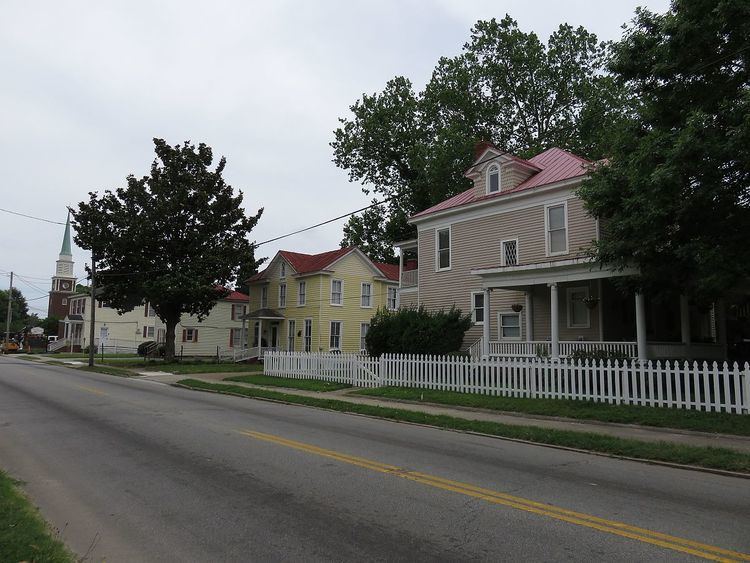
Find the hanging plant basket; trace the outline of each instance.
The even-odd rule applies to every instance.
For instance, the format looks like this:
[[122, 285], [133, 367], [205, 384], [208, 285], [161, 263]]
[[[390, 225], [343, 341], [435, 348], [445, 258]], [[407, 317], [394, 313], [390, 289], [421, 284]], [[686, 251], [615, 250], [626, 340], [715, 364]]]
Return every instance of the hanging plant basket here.
[[598, 306], [599, 302], [599, 298], [595, 297], [587, 297], [582, 300], [583, 302], [589, 310], [593, 310], [594, 309]]
[[511, 306], [511, 308], [514, 312], [518, 313], [522, 311], [524, 305], [516, 303]]

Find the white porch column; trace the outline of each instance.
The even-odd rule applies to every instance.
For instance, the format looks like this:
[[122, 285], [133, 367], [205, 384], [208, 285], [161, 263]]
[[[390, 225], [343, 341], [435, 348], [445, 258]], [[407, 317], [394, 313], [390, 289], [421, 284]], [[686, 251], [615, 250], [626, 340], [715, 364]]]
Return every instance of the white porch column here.
[[484, 289], [483, 295], [484, 315], [483, 330], [482, 353], [483, 357], [488, 357], [490, 352], [491, 317], [490, 298], [490, 289]]
[[525, 308], [526, 340], [529, 342], [533, 341], [533, 323], [532, 300], [532, 294], [530, 290], [525, 292]]
[[403, 267], [404, 263], [403, 258], [404, 251], [402, 247], [399, 247], [399, 283], [398, 287], [400, 288], [402, 287]]
[[636, 292], [635, 297], [635, 314], [636, 322], [637, 344], [637, 349], [638, 359], [642, 361], [647, 360], [646, 318], [645, 309], [645, 298], [641, 292]]
[[557, 282], [549, 283], [550, 291], [550, 305], [551, 309], [550, 313], [551, 323], [551, 355], [552, 359], [559, 359], [559, 315], [558, 292]]

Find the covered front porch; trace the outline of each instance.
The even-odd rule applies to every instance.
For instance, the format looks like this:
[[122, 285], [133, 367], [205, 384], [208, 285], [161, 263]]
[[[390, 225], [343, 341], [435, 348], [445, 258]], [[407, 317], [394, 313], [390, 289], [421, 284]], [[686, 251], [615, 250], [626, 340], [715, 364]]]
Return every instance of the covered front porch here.
[[265, 352], [277, 351], [281, 349], [280, 342], [280, 337], [281, 324], [285, 319], [284, 315], [272, 309], [264, 308], [248, 313], [241, 317], [243, 323], [242, 328], [243, 333], [245, 333], [245, 322], [249, 324], [247, 348], [245, 355], [246, 358], [262, 358]]
[[727, 352], [723, 304], [719, 303], [709, 309], [700, 309], [681, 296], [656, 301], [641, 293], [623, 294], [611, 283], [614, 277], [632, 275], [633, 271], [613, 271], [601, 269], [585, 257], [547, 263], [478, 270], [472, 272], [481, 278], [483, 287], [482, 338], [472, 346], [471, 354], [487, 356], [564, 358], [584, 352], [610, 355], [623, 358], [725, 360]]

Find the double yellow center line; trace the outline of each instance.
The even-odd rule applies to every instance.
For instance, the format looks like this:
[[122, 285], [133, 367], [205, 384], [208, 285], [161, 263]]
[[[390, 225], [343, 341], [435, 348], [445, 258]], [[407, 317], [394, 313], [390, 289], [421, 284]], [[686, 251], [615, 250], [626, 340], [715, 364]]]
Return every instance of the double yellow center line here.
[[483, 500], [487, 502], [512, 508], [631, 539], [714, 561], [750, 561], [750, 555], [634, 526], [581, 513], [484, 488], [415, 471], [411, 471], [400, 467], [346, 454], [269, 434], [242, 429], [239, 433], [252, 438], [273, 443], [382, 473], [388, 474], [440, 489], [457, 493]]

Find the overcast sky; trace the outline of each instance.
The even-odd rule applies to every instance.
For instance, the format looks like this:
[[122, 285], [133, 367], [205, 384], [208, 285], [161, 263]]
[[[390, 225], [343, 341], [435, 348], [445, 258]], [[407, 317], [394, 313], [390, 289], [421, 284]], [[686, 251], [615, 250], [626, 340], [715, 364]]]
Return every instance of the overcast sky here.
[[[152, 137], [162, 137], [172, 145], [188, 139], [209, 144], [217, 155], [227, 156], [226, 180], [244, 193], [247, 212], [266, 209], [252, 236], [258, 242], [366, 206], [370, 200], [331, 161], [330, 142], [339, 117], [348, 115], [348, 107], [364, 93], [380, 91], [387, 80], [399, 74], [410, 78], [418, 89], [425, 85], [439, 56], [458, 54], [474, 21], [511, 14], [525, 31], [535, 31], [543, 40], [563, 22], [586, 27], [604, 40], [616, 40], [638, 4], [662, 13], [669, 6], [667, 0], [493, 1], [476, 0], [267, 2], [219, 1], [35, 2], [4, 0], [0, 26], [0, 208], [64, 222], [67, 207], [87, 198], [87, 192], [122, 186], [127, 174], [145, 175], [153, 158]], [[45, 296], [61, 244], [63, 227], [0, 212], [0, 275], [14, 269], [26, 278], [16, 285], [29, 298]], [[342, 221], [259, 248], [259, 256], [273, 256], [278, 249], [315, 253], [336, 248], [341, 240]], [[88, 254], [75, 247], [76, 274], [82, 277]], [[46, 316], [45, 297], [30, 303], [41, 316]], [[0, 286], [7, 287], [7, 275], [0, 276]]]

